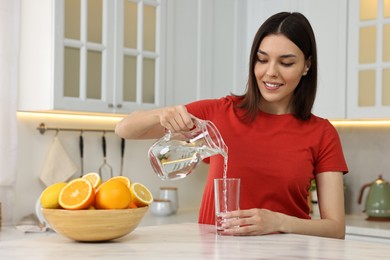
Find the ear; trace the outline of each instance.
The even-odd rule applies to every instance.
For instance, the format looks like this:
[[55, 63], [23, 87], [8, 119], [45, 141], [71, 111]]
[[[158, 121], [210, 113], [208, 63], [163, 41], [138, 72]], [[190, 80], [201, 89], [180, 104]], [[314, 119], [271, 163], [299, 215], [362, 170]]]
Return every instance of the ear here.
[[308, 74], [307, 73], [309, 70], [311, 66], [311, 56], [306, 60], [305, 65], [304, 71], [302, 75], [304, 76]]

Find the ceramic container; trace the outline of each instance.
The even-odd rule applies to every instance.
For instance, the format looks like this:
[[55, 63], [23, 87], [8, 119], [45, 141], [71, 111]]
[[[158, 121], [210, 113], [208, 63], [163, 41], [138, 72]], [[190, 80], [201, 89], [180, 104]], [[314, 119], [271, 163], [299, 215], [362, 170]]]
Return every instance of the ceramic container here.
[[160, 190], [159, 198], [161, 199], [170, 200], [171, 202], [172, 211], [173, 214], [177, 212], [178, 206], [178, 191], [177, 187], [161, 187]]
[[168, 216], [172, 214], [173, 213], [171, 201], [170, 200], [162, 199], [154, 199], [154, 200], [150, 205], [150, 209], [152, 213], [156, 216]]

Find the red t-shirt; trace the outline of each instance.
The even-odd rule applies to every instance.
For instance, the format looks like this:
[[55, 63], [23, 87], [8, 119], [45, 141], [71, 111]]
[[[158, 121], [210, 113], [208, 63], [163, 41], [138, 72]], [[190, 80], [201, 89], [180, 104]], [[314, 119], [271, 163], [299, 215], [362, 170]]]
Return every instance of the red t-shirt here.
[[[299, 120], [290, 114], [276, 115], [260, 112], [255, 120], [249, 124], [242, 122], [238, 115], [243, 112], [234, 107], [240, 100], [236, 97], [228, 96], [224, 98], [198, 101], [186, 105], [187, 110], [198, 118], [212, 121], [218, 129], [228, 148], [228, 164], [227, 177], [236, 177], [241, 178], [240, 198], [240, 209], [263, 208], [301, 218], [310, 218], [307, 198], [311, 180], [315, 174], [330, 171], [339, 171], [347, 173], [348, 169], [344, 157], [338, 133], [328, 120], [312, 115], [310, 119], [306, 121]], [[215, 224], [214, 194], [213, 179], [223, 177], [224, 160], [221, 155], [210, 156], [210, 167], [199, 214], [199, 223], [208, 224]]]

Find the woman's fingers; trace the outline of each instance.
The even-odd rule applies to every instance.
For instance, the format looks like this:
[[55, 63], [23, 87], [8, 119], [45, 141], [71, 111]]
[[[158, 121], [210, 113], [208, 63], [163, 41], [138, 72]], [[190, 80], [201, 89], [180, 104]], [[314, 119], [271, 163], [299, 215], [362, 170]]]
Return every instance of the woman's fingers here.
[[186, 131], [190, 130], [193, 126], [193, 124], [191, 116], [187, 111], [186, 107], [185, 106], [179, 105], [181, 106], [174, 106], [163, 109], [160, 115], [160, 122], [162, 126], [169, 130], [173, 132]]

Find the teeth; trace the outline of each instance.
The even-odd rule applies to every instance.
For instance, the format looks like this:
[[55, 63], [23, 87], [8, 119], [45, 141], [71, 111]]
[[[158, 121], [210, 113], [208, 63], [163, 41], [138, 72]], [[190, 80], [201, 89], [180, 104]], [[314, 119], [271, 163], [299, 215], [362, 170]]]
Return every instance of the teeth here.
[[264, 83], [266, 84], [266, 85], [272, 88], [275, 88], [280, 86], [280, 84]]

